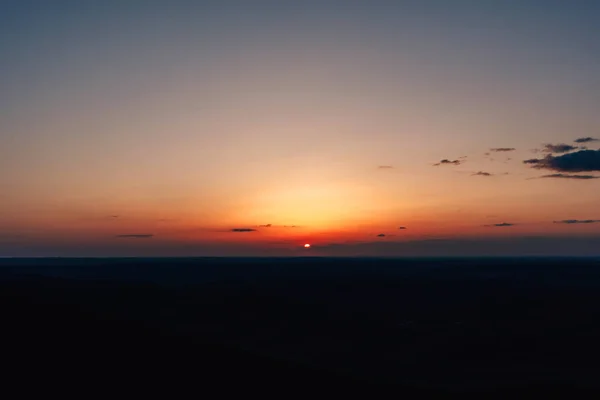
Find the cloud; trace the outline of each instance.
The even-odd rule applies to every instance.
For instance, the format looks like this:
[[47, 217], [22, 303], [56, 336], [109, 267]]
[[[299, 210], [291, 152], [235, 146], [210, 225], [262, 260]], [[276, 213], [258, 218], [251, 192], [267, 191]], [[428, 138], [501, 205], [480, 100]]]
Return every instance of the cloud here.
[[434, 166], [447, 165], [459, 165], [464, 161], [458, 160], [453, 160], [443, 159], [438, 163], [434, 164]]
[[117, 238], [127, 238], [144, 239], [148, 239], [153, 237], [155, 235], [151, 234], [123, 234], [121, 235], [116, 235]]
[[544, 175], [538, 178], [552, 178], [571, 179], [584, 180], [595, 179], [599, 179], [600, 177], [599, 176], [587, 175], [572, 175], [566, 174], [558, 173], [556, 174]]
[[583, 138], [579, 138], [573, 141], [576, 143], [586, 143], [598, 141], [600, 140], [595, 138], [589, 137], [581, 137]]
[[571, 219], [569, 220], [554, 221], [554, 223], [561, 224], [584, 224], [599, 223], [600, 221], [600, 220], [590, 220], [592, 219], [584, 220]]
[[374, 240], [370, 242], [354, 243], [333, 243], [325, 245], [313, 245], [315, 252], [319, 254], [334, 256], [357, 256], [410, 257], [459, 257], [480, 256], [484, 257], [497, 256], [600, 256], [600, 235], [582, 237], [569, 235], [570, 236], [515, 236], [496, 238], [483, 237], [470, 239], [436, 238], [405, 241], [381, 240]]
[[404, 226], [401, 226], [397, 229], [401, 230], [405, 230], [408, 229]]
[[254, 232], [258, 231], [256, 229], [248, 228], [234, 228], [229, 231], [234, 232]]
[[507, 148], [491, 148], [490, 151], [495, 152], [509, 152], [517, 150], [514, 148], [511, 148], [505, 147]]
[[382, 233], [380, 234], [378, 234], [377, 237], [385, 237], [386, 235]]
[[487, 176], [485, 177], [493, 176], [493, 174], [486, 172], [480, 171], [471, 175], [474, 176]]
[[579, 147], [561, 143], [562, 144], [546, 144], [544, 145], [544, 149], [541, 151], [548, 153], [566, 153], [575, 150], [579, 149]]
[[378, 169], [393, 169], [394, 167], [390, 165], [382, 165], [378, 166]]
[[484, 225], [484, 226], [489, 227], [510, 227], [516, 225], [512, 223], [508, 223], [504, 222], [502, 223], [500, 223], [488, 225]]
[[272, 224], [265, 224], [263, 225], [259, 225], [259, 227], [263, 227], [267, 228], [272, 227]]
[[562, 172], [577, 172], [600, 171], [600, 150], [582, 150], [575, 152], [557, 156], [548, 155], [544, 158], [540, 159], [532, 159], [524, 160], [523, 163], [532, 165], [533, 168], [540, 169], [547, 169]]

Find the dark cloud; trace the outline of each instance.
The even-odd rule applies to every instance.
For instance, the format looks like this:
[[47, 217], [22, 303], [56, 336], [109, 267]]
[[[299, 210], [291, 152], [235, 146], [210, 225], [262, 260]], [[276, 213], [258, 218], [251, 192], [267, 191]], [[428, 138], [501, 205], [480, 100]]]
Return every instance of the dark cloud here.
[[560, 144], [545, 144], [543, 149], [542, 150], [543, 152], [550, 153], [566, 153], [575, 150], [579, 149], [579, 147], [562, 143]]
[[267, 228], [272, 227], [272, 224], [266, 224], [264, 225], [259, 225], [259, 227], [263, 227]]
[[544, 159], [528, 159], [523, 161], [524, 164], [539, 164], [543, 163]]
[[484, 225], [487, 227], [510, 227], [516, 225], [512, 223], [508, 223], [504, 222], [502, 223], [493, 224], [489, 225]]
[[385, 237], [386, 235], [382, 233], [380, 234], [378, 234], [377, 237]]
[[509, 152], [517, 150], [514, 148], [511, 148], [505, 147], [507, 148], [491, 148], [490, 151], [495, 152]]
[[116, 235], [117, 238], [127, 238], [146, 239], [151, 238], [155, 235], [151, 234], [124, 234], [120, 235]]
[[296, 228], [296, 225], [284, 225], [284, 228]]
[[532, 159], [524, 160], [523, 163], [532, 165], [533, 168], [540, 169], [547, 169], [562, 172], [579, 172], [600, 171], [600, 150], [582, 150], [575, 152], [557, 156], [548, 155], [544, 158], [540, 159]]
[[487, 152], [483, 154], [486, 156], [489, 156], [490, 154], [491, 153]]
[[408, 227], [401, 226], [397, 229], [402, 230], [406, 230], [407, 228]]
[[600, 221], [600, 220], [590, 220], [592, 219], [584, 220], [571, 219], [569, 220], [554, 221], [554, 223], [561, 224], [584, 224], [599, 223]]
[[544, 175], [539, 178], [552, 178], [569, 179], [584, 180], [595, 179], [599, 179], [600, 177], [599, 176], [587, 175], [572, 175], [566, 174], [558, 173], [556, 174]]
[[234, 232], [254, 232], [258, 231], [256, 229], [248, 228], [234, 228], [229, 231]]
[[590, 219], [586, 220], [577, 220], [573, 219], [571, 220], [566, 220], [558, 221], [554, 221], [555, 223], [572, 224], [583, 224], [600, 223], [600, 220], [594, 220]]
[[434, 166], [447, 165], [459, 165], [464, 161], [458, 160], [453, 160], [443, 159], [438, 163], [434, 164]]
[[488, 177], [493, 175], [492, 174], [487, 172], [480, 171], [471, 175], [474, 176], [484, 176]]
[[579, 138], [574, 141], [576, 143], [586, 143], [598, 141], [600, 140], [595, 138], [589, 137], [581, 137], [583, 138]]
[[378, 169], [393, 169], [394, 167], [390, 165], [382, 165], [378, 166]]

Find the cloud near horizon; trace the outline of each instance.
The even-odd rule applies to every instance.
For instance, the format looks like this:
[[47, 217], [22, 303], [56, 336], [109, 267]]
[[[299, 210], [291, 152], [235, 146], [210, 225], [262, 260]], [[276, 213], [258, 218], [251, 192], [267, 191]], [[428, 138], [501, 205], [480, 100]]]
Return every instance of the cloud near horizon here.
[[514, 151], [517, 149], [515, 148], [510, 148], [506, 147], [504, 148], [491, 148], [490, 151], [495, 152], [509, 152]]
[[543, 149], [542, 150], [543, 152], [550, 153], [566, 153], [575, 150], [580, 149], [580, 147], [570, 145], [562, 143], [558, 144], [545, 144]]
[[251, 228], [234, 228], [229, 231], [231, 232], [255, 232], [258, 230]]
[[454, 257], [477, 256], [503, 256], [508, 254], [515, 256], [600, 256], [600, 235], [588, 237], [580, 237], [564, 236], [560, 237], [548, 236], [513, 236], [501, 238], [451, 239], [436, 238], [405, 241], [389, 241], [377, 240], [368, 242], [352, 243], [334, 243], [319, 245], [313, 245], [314, 250], [320, 254], [336, 256], [369, 256], [400, 257]]
[[600, 177], [600, 176], [586, 175], [572, 175], [566, 174], [558, 173], [556, 174], [544, 175], [537, 178], [537, 179], [550, 178], [569, 179], [584, 180], [595, 179], [599, 179]]
[[122, 235], [117, 235], [114, 237], [119, 238], [133, 238], [140, 239], [153, 238], [154, 236], [154, 234], [120, 234]]
[[404, 226], [401, 226], [397, 229], [401, 230], [405, 230], [408, 228]]
[[378, 166], [378, 169], [393, 169], [394, 167], [390, 165], [382, 165]]
[[463, 163], [463, 161], [456, 159], [458, 160], [454, 160], [444, 159], [439, 162], [435, 164], [434, 165], [434, 166], [447, 165], [459, 165]]
[[474, 176], [487, 176], [485, 177], [493, 176], [493, 174], [486, 172], [480, 171], [471, 175]]
[[581, 137], [583, 138], [579, 138], [573, 141], [576, 143], [586, 143], [599, 141], [600, 139], [598, 139], [590, 137]]
[[584, 224], [599, 223], [600, 221], [600, 220], [594, 220], [590, 219], [586, 220], [568, 219], [570, 220], [566, 220], [554, 221], [555, 224]]
[[532, 159], [524, 160], [523, 163], [531, 165], [534, 169], [547, 169], [556, 171], [569, 173], [574, 172], [581, 172], [600, 171], [600, 150], [582, 150], [575, 152], [557, 156], [548, 155], [541, 159]]
[[484, 225], [484, 226], [489, 227], [509, 227], [514, 226], [516, 225], [512, 223], [508, 223], [504, 222], [502, 223], [492, 224], [488, 225]]

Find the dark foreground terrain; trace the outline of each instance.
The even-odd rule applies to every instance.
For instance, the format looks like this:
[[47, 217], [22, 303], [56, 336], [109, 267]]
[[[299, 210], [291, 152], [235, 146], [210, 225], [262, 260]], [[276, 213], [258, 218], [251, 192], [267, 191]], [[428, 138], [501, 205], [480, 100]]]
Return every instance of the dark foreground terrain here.
[[395, 392], [399, 394], [436, 394], [482, 392], [491, 395], [547, 393], [566, 395], [600, 392], [600, 260], [589, 259], [297, 259], [0, 259], [0, 299], [3, 381], [53, 393], [54, 389], [80, 391], [82, 396], [107, 390], [114, 394], [183, 393], [196, 397], [218, 391], [222, 394], [238, 392], [246, 396], [269, 391], [283, 398], [308, 390], [315, 394]]

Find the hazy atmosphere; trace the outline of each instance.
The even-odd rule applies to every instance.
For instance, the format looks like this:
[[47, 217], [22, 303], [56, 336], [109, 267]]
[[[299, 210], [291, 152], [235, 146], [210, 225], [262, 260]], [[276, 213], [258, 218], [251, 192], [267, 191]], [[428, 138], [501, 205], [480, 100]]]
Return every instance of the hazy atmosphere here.
[[0, 16], [0, 256], [168, 256], [371, 255], [375, 256], [454, 255], [600, 255], [600, 23], [600, 2], [580, 0], [462, 1], [427, 0], [403, 1], [240, 1], [54, 1], [1, 1]]

